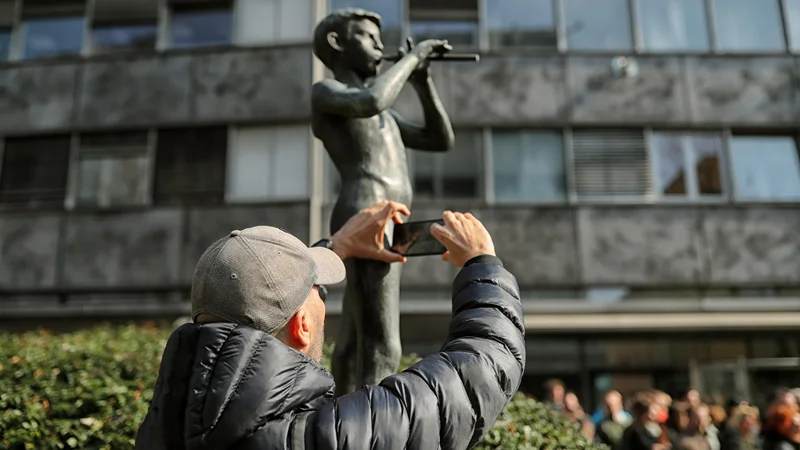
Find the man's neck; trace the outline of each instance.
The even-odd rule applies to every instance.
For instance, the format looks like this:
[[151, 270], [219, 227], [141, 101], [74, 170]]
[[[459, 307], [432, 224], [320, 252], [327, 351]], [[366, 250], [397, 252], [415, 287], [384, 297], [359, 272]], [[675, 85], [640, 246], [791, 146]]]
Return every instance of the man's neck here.
[[347, 67], [341, 66], [336, 66], [333, 71], [334, 76], [337, 80], [341, 82], [349, 85], [360, 86], [366, 86], [371, 79], [362, 77], [357, 73], [351, 69]]

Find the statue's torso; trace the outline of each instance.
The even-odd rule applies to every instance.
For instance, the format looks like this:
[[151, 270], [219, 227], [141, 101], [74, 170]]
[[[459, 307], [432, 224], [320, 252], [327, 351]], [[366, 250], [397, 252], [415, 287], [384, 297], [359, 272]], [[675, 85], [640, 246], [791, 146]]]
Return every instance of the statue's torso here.
[[315, 134], [323, 143], [339, 173], [341, 181], [340, 192], [331, 223], [332, 231], [339, 228], [347, 219], [362, 209], [368, 207], [381, 200], [392, 200], [411, 206], [412, 190], [408, 172], [407, 153], [397, 123], [389, 111], [385, 111], [378, 115], [363, 119], [353, 119], [319, 114], [315, 114], [312, 125]]

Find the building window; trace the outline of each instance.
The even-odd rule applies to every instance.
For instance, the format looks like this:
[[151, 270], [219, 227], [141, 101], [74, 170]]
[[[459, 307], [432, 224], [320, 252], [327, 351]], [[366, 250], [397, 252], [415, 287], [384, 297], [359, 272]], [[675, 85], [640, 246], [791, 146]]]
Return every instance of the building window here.
[[483, 154], [482, 137], [481, 131], [455, 131], [456, 141], [454, 150], [440, 153], [432, 152], [413, 151], [412, 157], [415, 197], [431, 199], [473, 199], [482, 197], [481, 192], [482, 152]]
[[0, 61], [9, 59], [10, 57], [11, 41], [12, 31], [14, 23], [15, 11], [15, 1], [11, 0], [0, 0]]
[[237, 129], [228, 155], [226, 201], [231, 202], [253, 202], [286, 198], [294, 199], [309, 197], [309, 167], [310, 133], [307, 126], [292, 126], [290, 127], [245, 127]]
[[114, 1], [106, 0], [96, 0], [92, 23], [92, 49], [94, 53], [102, 53], [126, 50], [153, 50], [156, 45], [158, 29], [158, 6], [156, 0], [139, 1], [135, 0]]
[[621, 130], [576, 130], [573, 134], [572, 144], [573, 160], [573, 172], [577, 195], [579, 199], [618, 197], [629, 197], [640, 198], [651, 193], [651, 175], [644, 138], [642, 131]]
[[736, 196], [738, 200], [751, 201], [767, 201], [796, 200], [800, 199], [800, 163], [798, 159], [798, 151], [795, 138], [788, 136], [733, 136], [730, 143], [730, 155]]
[[563, 0], [566, 32], [568, 47], [573, 50], [628, 50], [632, 48], [632, 38], [629, 5], [628, 0]]
[[701, 196], [720, 196], [723, 192], [722, 160], [723, 148], [723, 140], [720, 135], [707, 134], [655, 133], [652, 139], [654, 190], [658, 195], [666, 197], [686, 197], [695, 198]]
[[696, 0], [638, 0], [638, 15], [645, 48], [650, 51], [704, 51], [710, 48], [706, 7], [704, 2]]
[[738, 52], [748, 52], [781, 51], [785, 50], [785, 46], [779, 0], [714, 0], [718, 49], [723, 51]]
[[566, 185], [564, 167], [564, 158], [562, 134], [558, 132], [548, 132], [492, 131], [492, 149], [494, 197], [497, 202], [561, 202], [566, 200]]
[[330, 0], [331, 11], [346, 8], [359, 8], [378, 13], [382, 19], [382, 29], [381, 31], [382, 39], [389, 53], [394, 52], [401, 44], [402, 8], [403, 1], [393, 0]]
[[489, 44], [492, 48], [511, 48], [528, 47], [553, 49], [557, 47], [555, 4], [554, 0], [493, 0], [486, 3], [487, 16], [486, 21], [488, 30]]
[[786, 22], [789, 29], [791, 50], [796, 51], [800, 50], [800, 0], [785, 0], [785, 6], [784, 13], [786, 17]]
[[149, 196], [149, 183], [148, 132], [123, 132], [119, 133], [87, 134], [81, 136], [78, 157], [78, 186], [75, 198], [77, 206], [94, 206], [101, 207], [142, 205], [147, 204]]
[[65, 1], [59, 2], [35, 2], [29, 1], [23, 2], [22, 17], [22, 58], [27, 59], [35, 59], [80, 54], [83, 44], [85, 21], [85, 1]]
[[479, 43], [479, 12], [477, 0], [408, 0], [411, 32], [414, 39], [418, 42], [428, 39], [439, 39], [446, 40], [457, 49], [467, 47], [477, 47]]
[[228, 133], [226, 127], [207, 127], [205, 128], [160, 130], [157, 137], [155, 188], [154, 200], [156, 204], [221, 204], [224, 198]]
[[63, 208], [66, 192], [71, 142], [70, 136], [52, 136], [50, 137], [22, 138], [6, 139], [3, 153], [2, 172], [0, 176], [0, 203], [14, 207], [38, 207]]
[[0, 61], [7, 60], [10, 56], [11, 33], [11, 29], [0, 29]]
[[171, 15], [171, 43], [172, 47], [180, 48], [225, 45], [230, 44], [232, 35], [232, 6], [230, 2], [200, 2], [172, 0]]

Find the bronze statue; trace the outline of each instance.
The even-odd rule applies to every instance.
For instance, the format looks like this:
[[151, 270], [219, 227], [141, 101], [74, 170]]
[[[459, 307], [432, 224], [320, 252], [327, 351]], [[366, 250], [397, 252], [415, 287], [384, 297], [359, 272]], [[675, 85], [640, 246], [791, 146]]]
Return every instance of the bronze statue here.
[[[312, 128], [315, 136], [322, 141], [341, 177], [341, 187], [330, 224], [332, 234], [360, 210], [380, 200], [397, 201], [411, 207], [412, 189], [408, 171], [406, 148], [440, 152], [450, 150], [454, 145], [453, 129], [430, 76], [428, 60], [440, 59], [452, 49], [446, 41], [426, 40], [416, 45], [409, 39], [397, 58], [384, 56], [381, 38], [381, 19], [378, 14], [355, 8], [333, 12], [317, 25], [314, 35], [314, 54], [332, 71], [334, 78], [317, 82], [312, 89]], [[396, 371], [401, 353], [399, 330], [399, 289], [401, 265], [367, 260], [352, 260], [347, 263], [347, 278], [340, 331], [333, 356], [332, 367], [337, 384], [337, 396], [364, 385], [374, 385]], [[391, 109], [407, 80], [418, 93], [424, 112], [425, 127], [407, 121]], [[385, 59], [398, 59], [391, 68], [380, 74], [381, 62]]]

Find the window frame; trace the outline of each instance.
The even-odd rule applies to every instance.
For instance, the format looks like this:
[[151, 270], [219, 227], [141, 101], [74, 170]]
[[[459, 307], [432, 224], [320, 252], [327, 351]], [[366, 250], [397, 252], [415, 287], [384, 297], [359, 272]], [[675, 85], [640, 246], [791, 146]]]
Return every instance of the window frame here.
[[[85, 56], [126, 54], [137, 53], [143, 53], [148, 51], [159, 52], [163, 50], [160, 46], [164, 29], [162, 22], [164, 18], [164, 8], [169, 0], [155, 0], [155, 20], [153, 24], [155, 27], [155, 41], [152, 49], [148, 50], [133, 48], [115, 48], [114, 50], [105, 52], [97, 52], [94, 45], [95, 18], [95, 14], [97, 6], [97, 0], [86, 0], [91, 3], [87, 6], [87, 33], [85, 39]], [[120, 26], [144, 23], [144, 20], [131, 22], [120, 16], [117, 21], [103, 22], [107, 26]]]
[[[732, 198], [732, 191], [729, 156], [729, 143], [725, 130], [716, 130], [696, 129], [692, 130], [678, 129], [661, 129], [645, 128], [646, 145], [652, 176], [652, 203], [657, 204], [721, 204], [730, 203]], [[656, 148], [653, 144], [653, 139], [656, 134], [671, 134], [684, 136], [717, 134], [720, 138], [721, 146], [719, 155], [720, 159], [720, 178], [723, 192], [719, 195], [700, 194], [697, 182], [697, 175], [695, 170], [687, 164], [687, 149], [683, 148], [684, 175], [687, 180], [692, 179], [693, 183], [687, 183], [687, 194], [671, 196], [664, 194], [658, 190], [656, 184], [660, 166]]]
[[[487, 203], [487, 175], [485, 160], [480, 161], [478, 165], [477, 178], [476, 196], [469, 198], [447, 196], [443, 191], [441, 196], [437, 196], [435, 192], [433, 196], [418, 196], [416, 174], [416, 156], [421, 153], [431, 155], [435, 160], [432, 177], [435, 191], [437, 184], [441, 183], [444, 162], [445, 152], [432, 152], [406, 148], [408, 159], [408, 163], [409, 177], [415, 202], [429, 203], [442, 202], [476, 202]], [[478, 153], [481, 158], [491, 157], [491, 153], [487, 151], [486, 142], [487, 136], [490, 132], [490, 128], [484, 127], [467, 127], [469, 128], [456, 129], [454, 134], [458, 135], [459, 131], [463, 132], [474, 133], [474, 139], [476, 143], [482, 147]], [[448, 152], [456, 152], [455, 149]], [[444, 188], [442, 184], [442, 192]]]
[[171, 4], [169, 0], [158, 0], [160, 5], [159, 17], [160, 17], [158, 30], [160, 38], [157, 38], [157, 42], [156, 47], [161, 51], [193, 52], [219, 48], [236, 48], [241, 46], [236, 44], [236, 21], [235, 8], [238, 6], [236, 0], [224, 0], [189, 2], [184, 2], [182, 7], [191, 10], [195, 6], [197, 11], [215, 11], [223, 10], [222, 6], [226, 6], [230, 14], [230, 33], [226, 43], [181, 45], [175, 45], [173, 38], [175, 11], [175, 5]]
[[[486, 12], [485, 0], [474, 0], [476, 8], [475, 11], [476, 17], [475, 22], [476, 24], [475, 43], [469, 46], [459, 46], [460, 50], [455, 51], [472, 50], [478, 50], [482, 51], [488, 49], [488, 36], [486, 28], [485, 12]], [[403, 29], [403, 36], [412, 36], [412, 23], [413, 25], [411, 1], [425, 1], [423, 0], [400, 0], [403, 5], [403, 19], [405, 23]], [[457, 18], [452, 19], [444, 17], [442, 18], [423, 19], [423, 20], [440, 21], [445, 21], [452, 20], [457, 21], [468, 22], [471, 20], [461, 20]], [[443, 16], [453, 15], [446, 10], [440, 10]]]
[[[82, 150], [80, 142], [81, 134], [93, 134], [90, 132], [86, 133], [72, 133], [69, 166], [67, 193], [65, 201], [65, 211], [77, 210], [84, 211], [101, 211], [134, 210], [150, 208], [154, 206], [154, 186], [156, 133], [156, 129], [146, 129], [137, 131], [146, 134], [146, 142], [143, 155], [146, 159], [147, 165], [144, 174], [145, 178], [144, 182], [146, 191], [143, 202], [132, 204], [117, 204], [111, 203], [103, 204], [102, 200], [95, 204], [79, 204], [78, 199], [78, 194], [81, 177], [81, 157]], [[105, 154], [113, 154], [111, 149], [101, 151]]]
[[[483, 134], [484, 142], [484, 156], [483, 166], [485, 171], [483, 175], [484, 183], [484, 196], [486, 204], [490, 206], [512, 207], [517, 206], [564, 206], [572, 203], [573, 184], [571, 180], [571, 172], [569, 164], [567, 149], [567, 129], [556, 127], [516, 127], [512, 128], [500, 127], [486, 127]], [[564, 179], [564, 198], [557, 200], [533, 200], [511, 201], [498, 200], [495, 191], [494, 149], [493, 135], [495, 131], [525, 133], [535, 134], [549, 132], [557, 133], [561, 136], [562, 168]]]
[[763, 206], [772, 205], [789, 205], [800, 204], [800, 197], [782, 199], [778, 198], [744, 198], [740, 196], [737, 188], [733, 170], [734, 160], [733, 152], [731, 144], [735, 136], [748, 137], [756, 137], [760, 136], [768, 138], [773, 137], [778, 137], [791, 138], [795, 144], [795, 151], [800, 162], [800, 135], [797, 131], [793, 132], [777, 130], [774, 132], [766, 132], [758, 130], [750, 130], [744, 129], [735, 131], [729, 128], [725, 130], [726, 137], [727, 167], [729, 174], [729, 182], [730, 202], [734, 204], [743, 205]]
[[702, 0], [701, 6], [705, 13], [705, 32], [708, 44], [708, 48], [699, 50], [685, 49], [677, 49], [658, 50], [650, 49], [646, 46], [643, 24], [644, 22], [641, 10], [640, 0], [630, 0], [631, 17], [634, 36], [635, 48], [637, 54], [659, 55], [672, 55], [676, 54], [687, 55], [696, 55], [713, 54], [717, 52], [716, 31], [712, 17], [714, 13], [713, 8], [713, 0]]
[[[230, 142], [230, 135], [231, 125], [218, 125], [196, 124], [192, 126], [170, 126], [154, 129], [155, 136], [153, 149], [151, 177], [151, 204], [155, 207], [217, 207], [226, 205], [226, 185], [228, 153]], [[222, 179], [219, 186], [212, 190], [199, 192], [205, 198], [209, 198], [209, 201], [199, 201], [193, 196], [199, 193], [185, 191], [171, 192], [167, 189], [163, 198], [158, 195], [164, 191], [158, 189], [158, 178], [159, 174], [158, 159], [158, 150], [161, 143], [161, 133], [166, 132], [186, 132], [197, 130], [225, 130], [224, 147], [223, 154], [220, 160], [222, 165], [221, 172]], [[182, 159], [180, 163], [186, 163], [188, 159]], [[211, 194], [218, 196], [212, 199]]]
[[[8, 61], [34, 61], [84, 58], [90, 55], [91, 26], [94, 5], [94, 1], [90, 0], [83, 0], [84, 5], [81, 16], [83, 21], [81, 40], [81, 45], [79, 51], [75, 53], [33, 58], [27, 58], [25, 55], [25, 42], [27, 35], [26, 22], [23, 12], [24, 0], [15, 0], [15, 16], [13, 20], [13, 26], [12, 37]], [[69, 15], [54, 14], [53, 16], [43, 16], [41, 17], [63, 18], [74, 17]]]
[[[309, 202], [313, 195], [311, 187], [311, 170], [306, 171], [307, 193], [304, 195], [291, 195], [279, 196], [272, 192], [268, 192], [266, 196], [256, 199], [231, 198], [231, 181], [232, 159], [236, 154], [240, 140], [239, 135], [242, 130], [257, 129], [261, 130], [268, 129], [274, 133], [278, 130], [289, 128], [305, 128], [311, 137], [310, 125], [291, 123], [278, 125], [272, 124], [264, 124], [230, 125], [228, 129], [228, 145], [226, 153], [226, 165], [224, 201], [224, 205], [250, 205], [284, 203]], [[330, 194], [333, 178], [329, 177], [327, 171], [323, 175], [326, 190], [323, 201], [329, 201], [328, 197], [333, 197], [332, 201], [335, 202], [338, 195], [338, 189], [335, 194]], [[278, 143], [277, 134], [272, 134], [267, 145], [268, 159], [274, 158]], [[307, 161], [306, 168], [310, 167], [312, 157], [313, 138], [309, 138], [307, 148]], [[265, 173], [265, 176], [272, 176], [272, 173]], [[336, 168], [330, 167], [334, 172]]]
[[[64, 193], [59, 210], [63, 210], [70, 195], [71, 179], [73, 175], [73, 171], [71, 166], [75, 142], [74, 133], [50, 133], [46, 134], [28, 135], [16, 137], [14, 136], [0, 135], [0, 187], [1, 187], [5, 168], [4, 165], [7, 147], [7, 140], [16, 138], [27, 139], [62, 137], [69, 139], [68, 151], [66, 161], [67, 165], [63, 188]], [[2, 202], [0, 205], [0, 211], [49, 211], [56, 210], [55, 203], [43, 205], [19, 205], [15, 203], [8, 203]]]

